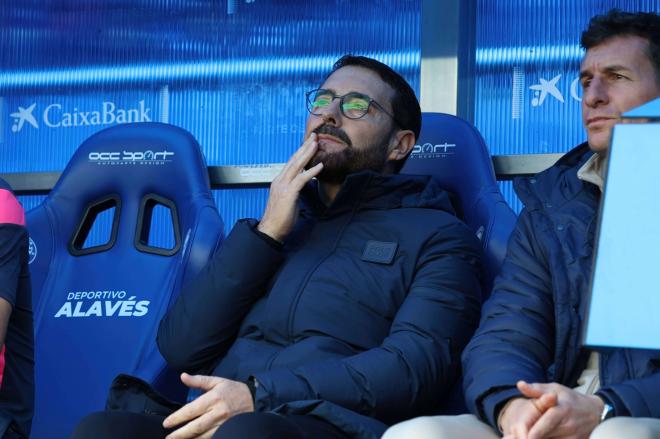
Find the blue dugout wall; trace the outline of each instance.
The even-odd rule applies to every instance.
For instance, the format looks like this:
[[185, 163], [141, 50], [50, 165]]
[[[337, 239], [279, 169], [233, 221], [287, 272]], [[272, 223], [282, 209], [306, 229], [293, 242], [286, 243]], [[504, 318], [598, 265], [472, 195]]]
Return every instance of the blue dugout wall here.
[[[424, 61], [420, 39], [424, 2], [446, 3], [442, 0], [208, 0], [3, 0], [0, 14], [0, 172], [61, 171], [80, 142], [103, 127], [123, 121], [146, 120], [169, 122], [191, 131], [199, 141], [210, 165], [250, 164], [284, 162], [301, 141], [305, 117], [304, 92], [318, 84], [337, 57], [348, 52], [376, 57], [398, 69], [420, 94], [420, 66]], [[457, 37], [470, 42], [460, 54], [462, 64], [470, 67], [461, 71], [465, 103], [458, 112], [478, 126], [494, 155], [563, 152], [585, 139], [580, 120], [580, 90], [576, 81], [580, 58], [579, 35], [592, 15], [617, 7], [627, 10], [660, 10], [660, 0], [460, 0], [463, 11]], [[229, 227], [241, 216], [259, 216], [267, 196], [267, 189], [215, 190], [217, 204]], [[502, 184], [506, 198], [516, 208], [520, 208], [508, 182]], [[21, 197], [27, 210], [41, 201], [42, 196]], [[445, 38], [445, 28], [423, 29]]]
[[[165, 121], [188, 129], [200, 141], [209, 165], [248, 164], [282, 162], [301, 144], [307, 114], [303, 93], [319, 85], [337, 58], [348, 52], [375, 57], [393, 66], [419, 91], [420, 35], [420, 0], [341, 0], [326, 2], [291, 0], [114, 0], [3, 0], [0, 10], [0, 65], [0, 172], [61, 171], [81, 141], [106, 126], [123, 121]], [[260, 215], [266, 200], [267, 189], [239, 189], [214, 192], [219, 210], [229, 228], [239, 217]], [[40, 202], [42, 196], [21, 197], [27, 210]]]

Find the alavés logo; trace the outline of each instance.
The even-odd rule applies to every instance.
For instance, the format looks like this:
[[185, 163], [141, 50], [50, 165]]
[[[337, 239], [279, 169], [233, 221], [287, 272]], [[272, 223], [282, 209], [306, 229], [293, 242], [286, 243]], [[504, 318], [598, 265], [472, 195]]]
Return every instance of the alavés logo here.
[[[98, 109], [86, 110], [79, 110], [76, 106], [70, 111], [57, 102], [46, 106], [41, 114], [41, 119], [44, 126], [51, 128], [60, 128], [117, 124], [135, 122], [151, 122], [151, 108], [146, 107], [145, 100], [140, 100], [135, 108], [118, 108], [114, 102], [104, 101]], [[10, 114], [14, 121], [11, 129], [13, 133], [18, 133], [23, 129], [26, 123], [36, 129], [41, 128], [34, 113], [38, 103], [34, 103], [27, 107], [18, 106], [18, 111]]]
[[36, 259], [38, 251], [37, 248], [36, 244], [32, 238], [30, 236], [29, 241], [28, 253], [29, 257], [29, 264], [32, 264], [35, 259]]
[[456, 148], [456, 144], [442, 143], [435, 144], [426, 142], [422, 145], [415, 145], [411, 153], [411, 157], [418, 158], [436, 158], [443, 157], [454, 154], [454, 149]]
[[100, 165], [162, 165], [173, 160], [172, 158], [176, 153], [165, 150], [159, 151], [154, 151], [150, 150], [142, 151], [93, 151], [88, 154], [88, 160], [92, 163]]
[[84, 291], [68, 292], [64, 303], [54, 315], [55, 318], [65, 317], [72, 318], [107, 317], [142, 317], [148, 314], [150, 301], [146, 300], [136, 300], [136, 296], [128, 296], [127, 292], [123, 290], [106, 290], [102, 291]]

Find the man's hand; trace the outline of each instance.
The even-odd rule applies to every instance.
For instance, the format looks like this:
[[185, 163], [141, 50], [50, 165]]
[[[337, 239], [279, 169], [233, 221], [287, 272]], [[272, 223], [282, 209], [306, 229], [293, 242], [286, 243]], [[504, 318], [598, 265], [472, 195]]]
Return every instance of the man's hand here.
[[547, 409], [529, 431], [528, 439], [560, 438], [569, 439], [578, 439], [587, 438], [600, 422], [600, 418], [604, 405], [603, 401], [599, 397], [592, 395], [584, 395], [572, 389], [556, 383], [543, 384], [539, 383], [530, 384], [520, 381], [517, 388], [526, 396], [530, 398], [541, 398], [546, 395], [556, 395], [557, 404]]
[[260, 232], [264, 233], [276, 240], [281, 242], [291, 230], [295, 222], [297, 214], [297, 201], [300, 191], [310, 180], [321, 172], [324, 164], [320, 163], [307, 170], [303, 169], [316, 153], [318, 146], [316, 134], [312, 133], [288, 161], [283, 169], [270, 185], [270, 193], [264, 214], [257, 228]]
[[[503, 409], [499, 417], [499, 425], [504, 435], [503, 439], [527, 439], [529, 432], [546, 411], [557, 404], [557, 396], [552, 393], [542, 394], [529, 399], [522, 397], [512, 399]], [[522, 381], [518, 383], [519, 389]]]
[[203, 390], [206, 392], [193, 401], [187, 404], [166, 418], [163, 423], [163, 427], [167, 429], [185, 423], [185, 425], [168, 435], [166, 439], [180, 439], [195, 438], [206, 439], [211, 437], [220, 425], [234, 415], [254, 411], [254, 405], [250, 391], [246, 384], [218, 377], [198, 375], [193, 376], [183, 373], [180, 378], [186, 386]]

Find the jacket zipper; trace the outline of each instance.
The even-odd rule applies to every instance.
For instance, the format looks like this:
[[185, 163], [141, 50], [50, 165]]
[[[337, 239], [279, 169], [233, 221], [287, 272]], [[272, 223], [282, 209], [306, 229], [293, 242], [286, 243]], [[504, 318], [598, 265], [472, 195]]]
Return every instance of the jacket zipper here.
[[346, 220], [339, 229], [334, 244], [324, 256], [318, 260], [318, 262], [306, 273], [305, 278], [292, 302], [287, 319], [287, 336], [289, 340], [293, 340], [293, 336], [294, 318], [302, 293], [306, 287], [312, 275], [319, 267], [326, 260], [335, 252], [337, 247], [343, 236], [346, 229], [353, 219], [358, 209], [360, 203], [358, 202], [347, 216]]

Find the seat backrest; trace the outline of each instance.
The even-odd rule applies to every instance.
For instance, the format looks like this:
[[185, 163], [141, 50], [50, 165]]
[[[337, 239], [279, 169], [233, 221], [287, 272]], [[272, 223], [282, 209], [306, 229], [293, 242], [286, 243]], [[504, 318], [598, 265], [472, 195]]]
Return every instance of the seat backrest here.
[[156, 346], [156, 332], [161, 317], [176, 298], [181, 286], [199, 272], [220, 245], [224, 236], [223, 225], [212, 198], [206, 165], [198, 144], [191, 134], [175, 126], [157, 123], [121, 124], [104, 130], [86, 140], [77, 150], [54, 188], [42, 204], [26, 214], [32, 241], [31, 246], [35, 332], [35, 368], [36, 398], [32, 438], [68, 437], [78, 421], [86, 414], [103, 409], [111, 380], [119, 373], [135, 375], [153, 384], [167, 395], [183, 399], [186, 392], [173, 372], [168, 369]]
[[455, 116], [439, 113], [423, 113], [422, 128], [417, 144], [403, 168], [401, 173], [432, 175], [447, 190], [454, 196], [454, 205], [463, 221], [474, 231], [481, 241], [484, 253], [485, 277], [482, 282], [484, 295], [484, 300], [490, 293], [493, 279], [497, 275], [505, 254], [509, 236], [516, 222], [516, 215], [505, 201], [498, 187], [490, 154], [480, 133], [469, 123]]

